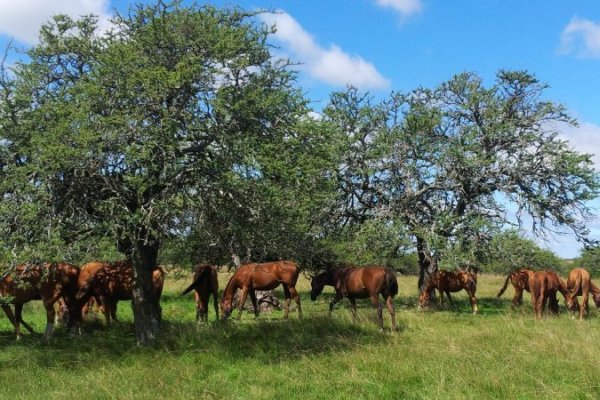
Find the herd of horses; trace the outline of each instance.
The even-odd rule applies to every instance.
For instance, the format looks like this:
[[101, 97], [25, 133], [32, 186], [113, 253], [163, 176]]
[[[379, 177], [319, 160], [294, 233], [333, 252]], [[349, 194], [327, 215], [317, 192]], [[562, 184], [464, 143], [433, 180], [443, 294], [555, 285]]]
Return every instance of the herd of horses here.
[[[95, 307], [104, 314], [107, 325], [116, 320], [117, 302], [121, 300], [131, 300], [134, 282], [133, 266], [125, 261], [111, 262], [90, 262], [80, 268], [68, 263], [30, 263], [13, 266], [0, 276], [0, 305], [14, 327], [17, 339], [21, 337], [21, 325], [33, 334], [33, 328], [22, 319], [23, 304], [33, 300], [42, 300], [47, 318], [43, 339], [49, 339], [52, 335], [57, 314], [66, 322], [68, 329], [81, 328], [83, 318], [91, 308]], [[259, 314], [255, 290], [271, 290], [281, 285], [285, 296], [284, 319], [288, 318], [291, 301], [295, 300], [298, 317], [302, 319], [302, 309], [296, 285], [300, 272], [298, 265], [290, 260], [264, 263], [251, 263], [240, 266], [229, 280], [218, 304], [218, 282], [217, 267], [203, 263], [194, 268], [192, 282], [181, 295], [194, 291], [196, 306], [196, 321], [207, 321], [209, 300], [212, 295], [216, 317], [225, 320], [233, 313], [235, 291], [240, 291], [238, 305], [240, 319], [246, 298], [250, 297], [255, 315]], [[361, 267], [344, 265], [312, 276], [310, 297], [314, 302], [326, 286], [333, 286], [335, 294], [329, 305], [329, 316], [340, 299], [347, 298], [351, 305], [353, 322], [357, 317], [356, 300], [368, 298], [376, 309], [379, 328], [383, 330], [383, 307], [380, 301], [382, 297], [390, 315], [392, 332], [397, 329], [393, 299], [398, 293], [398, 285], [395, 271], [387, 267], [374, 265]], [[522, 305], [523, 291], [530, 292], [535, 316], [540, 320], [547, 304], [551, 312], [558, 313], [557, 291], [563, 295], [568, 311], [578, 312], [581, 320], [588, 311], [588, 301], [590, 293], [596, 306], [600, 309], [600, 289], [592, 283], [588, 272], [582, 268], [575, 268], [570, 272], [566, 284], [554, 271], [537, 271], [521, 268], [510, 272], [496, 297], [503, 295], [510, 281], [515, 290], [513, 305]], [[450, 293], [465, 290], [468, 294], [473, 314], [478, 312], [476, 293], [478, 271], [474, 269], [460, 269], [453, 271], [438, 270], [430, 276], [419, 297], [419, 308], [428, 306], [437, 289], [441, 305], [445, 295], [452, 304]], [[152, 272], [154, 296], [159, 302], [164, 284], [164, 271], [158, 266]], [[582, 306], [578, 301], [578, 296], [582, 296]]]

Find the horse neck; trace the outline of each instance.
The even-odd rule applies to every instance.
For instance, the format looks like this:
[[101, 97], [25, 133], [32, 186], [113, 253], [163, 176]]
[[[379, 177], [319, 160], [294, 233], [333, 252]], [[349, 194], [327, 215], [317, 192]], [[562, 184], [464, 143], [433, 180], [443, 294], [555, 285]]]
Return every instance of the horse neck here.
[[222, 299], [224, 300], [229, 299], [233, 299], [233, 297], [237, 288], [238, 288], [238, 284], [236, 275], [234, 275], [229, 281], [226, 286], [223, 293]]

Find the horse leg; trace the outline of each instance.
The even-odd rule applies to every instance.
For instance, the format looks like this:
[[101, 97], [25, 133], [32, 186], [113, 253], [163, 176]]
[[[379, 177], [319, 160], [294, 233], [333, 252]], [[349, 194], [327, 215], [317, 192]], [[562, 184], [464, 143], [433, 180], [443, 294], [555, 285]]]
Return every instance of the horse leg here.
[[379, 300], [379, 294], [375, 294], [371, 296], [371, 300], [374, 307], [376, 307], [378, 320], [379, 321], [380, 331], [383, 331], [383, 321], [382, 310], [382, 306]]
[[239, 303], [239, 309], [238, 320], [241, 320], [242, 313], [245, 302], [248, 295], [248, 289], [242, 289], [241, 291]]
[[285, 302], [284, 305], [284, 319], [288, 319], [289, 310], [291, 302], [291, 294], [290, 290], [288, 286], [284, 284], [282, 284], [284, 291]]
[[448, 291], [445, 291], [447, 297], [449, 301], [449, 303], [453, 308], [454, 306], [454, 304], [450, 294], [450, 291], [446, 290]]
[[518, 306], [522, 305], [523, 299], [523, 290], [519, 288], [515, 288], [515, 294], [513, 298], [513, 302], [512, 302], [514, 306]]
[[259, 312], [257, 300], [255, 290], [251, 289], [249, 291], [250, 298], [252, 303], [255, 316], [255, 318], [258, 318], [259, 314]]
[[290, 290], [291, 295], [295, 302], [297, 306], [297, 308], [299, 319], [303, 318], [302, 317], [302, 311], [301, 306], [300, 297], [295, 287], [289, 287], [289, 292]]
[[331, 317], [334, 306], [337, 303], [342, 299], [342, 294], [336, 291], [336, 293], [334, 297], [331, 301], [329, 305], [329, 311], [328, 316]]
[[43, 340], [48, 341], [51, 337], [53, 333], [54, 329], [55, 313], [54, 305], [52, 302], [48, 301], [44, 301], [44, 306], [46, 310], [47, 318], [46, 328], [44, 333], [43, 336]]
[[589, 294], [586, 292], [584, 292], [582, 298], [582, 306], [580, 310], [580, 312], [579, 319], [582, 320], [585, 314], [587, 315], [589, 311], [588, 296]]
[[14, 327], [17, 340], [21, 339], [20, 338], [19, 332], [17, 328], [18, 324], [18, 322], [12, 310], [8, 304], [4, 304], [1, 306], [7, 317]]
[[15, 304], [15, 319], [17, 322], [17, 336], [20, 335], [20, 329], [19, 324], [22, 324], [30, 333], [34, 333], [34, 332], [33, 328], [22, 319], [22, 314], [23, 304]]
[[395, 315], [395, 309], [392, 296], [387, 296], [386, 300], [386, 304], [391, 318], [392, 328], [392, 332], [396, 331], [397, 329], [397, 325]]
[[469, 294], [470, 301], [472, 309], [472, 312], [474, 315], [478, 313], [478, 309], [476, 296], [475, 295], [475, 291], [470, 291]]
[[110, 310], [111, 318], [116, 322], [118, 322], [117, 315], [117, 309], [118, 301], [116, 300], [112, 301], [111, 300], [111, 305]]

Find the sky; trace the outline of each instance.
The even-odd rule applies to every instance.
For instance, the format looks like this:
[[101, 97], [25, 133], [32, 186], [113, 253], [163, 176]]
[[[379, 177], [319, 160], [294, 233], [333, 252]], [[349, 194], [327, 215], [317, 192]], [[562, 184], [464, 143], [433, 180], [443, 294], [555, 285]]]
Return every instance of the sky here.
[[[276, 52], [298, 63], [299, 82], [317, 111], [325, 105], [331, 92], [353, 85], [376, 96], [383, 96], [393, 91], [410, 91], [420, 86], [433, 87], [461, 72], [475, 72], [490, 86], [498, 69], [528, 70], [551, 87], [545, 92], [546, 99], [562, 103], [579, 122], [578, 128], [564, 128], [561, 134], [577, 151], [594, 154], [595, 167], [600, 171], [600, 2], [596, 0], [266, 0], [246, 0], [230, 1], [210, 0], [197, 3], [221, 6], [239, 6], [247, 10], [264, 9], [278, 12], [261, 16], [264, 22], [276, 25], [278, 30], [272, 39], [277, 48]], [[23, 48], [36, 43], [39, 26], [54, 14], [64, 13], [75, 17], [92, 13], [99, 16], [102, 24], [106, 24], [115, 9], [125, 13], [134, 2], [123, 0], [0, 0], [0, 50], [4, 50], [9, 40]], [[534, 238], [542, 246], [565, 258], [578, 257], [581, 248], [572, 235], [560, 235], [546, 239]], [[592, 238], [600, 239], [600, 216], [588, 222]], [[589, 204], [600, 215], [600, 199]]]

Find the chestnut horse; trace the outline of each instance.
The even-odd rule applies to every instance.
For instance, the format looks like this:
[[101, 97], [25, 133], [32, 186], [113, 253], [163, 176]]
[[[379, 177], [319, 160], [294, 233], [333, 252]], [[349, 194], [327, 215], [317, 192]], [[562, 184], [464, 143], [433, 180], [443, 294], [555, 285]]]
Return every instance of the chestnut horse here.
[[443, 304], [444, 292], [452, 305], [453, 303], [449, 292], [457, 292], [464, 289], [468, 294], [473, 314], [478, 314], [477, 300], [475, 296], [477, 285], [477, 277], [476, 272], [472, 272], [464, 269], [459, 269], [454, 271], [437, 270], [429, 279], [422, 292], [419, 299], [419, 308], [426, 306], [430, 299], [432, 291], [436, 288], [439, 292], [440, 300], [440, 304]]
[[[105, 317], [107, 325], [110, 325], [111, 318], [116, 321], [117, 302], [121, 300], [131, 300], [132, 296], [134, 280], [134, 273], [132, 265], [126, 261], [118, 261], [113, 263], [99, 262], [92, 262], [83, 266], [81, 274], [79, 278], [79, 289], [76, 297], [80, 306], [80, 310], [85, 307], [92, 295], [100, 301], [100, 307]], [[156, 301], [160, 300], [161, 295], [164, 283], [164, 272], [159, 266], [152, 271], [152, 276], [153, 286], [155, 291]]]
[[395, 273], [392, 269], [381, 266], [368, 266], [362, 267], [344, 266], [339, 268], [326, 271], [314, 277], [311, 282], [311, 300], [315, 301], [317, 297], [321, 294], [325, 285], [333, 286], [335, 290], [335, 296], [331, 301], [329, 305], [329, 315], [331, 315], [334, 305], [345, 297], [349, 299], [352, 307], [352, 311], [353, 323], [356, 319], [357, 314], [356, 305], [356, 299], [366, 298], [370, 298], [373, 305], [376, 309], [380, 329], [383, 330], [383, 319], [382, 306], [379, 300], [379, 295], [382, 295], [385, 300], [391, 319], [393, 332], [397, 329], [393, 299], [398, 292], [398, 285]]
[[513, 298], [512, 303], [515, 306], [521, 305], [523, 301], [523, 291], [530, 292], [529, 283], [529, 277], [535, 272], [531, 270], [526, 268], [518, 268], [518, 269], [511, 271], [506, 278], [504, 284], [498, 293], [496, 297], [501, 297], [507, 288], [509, 280], [514, 288], [515, 293]]
[[201, 320], [208, 323], [208, 306], [210, 295], [213, 294], [213, 301], [217, 321], [219, 319], [218, 292], [218, 280], [217, 271], [214, 266], [206, 264], [199, 264], [194, 268], [193, 275], [193, 283], [182, 292], [181, 297], [193, 290], [195, 291], [196, 315], [196, 321]]
[[[590, 291], [591, 281], [590, 275], [587, 270], [580, 268], [570, 270], [567, 281], [567, 295], [565, 299], [567, 307], [572, 312], [579, 311], [579, 319], [582, 320], [584, 315], [589, 312], [588, 300]], [[582, 296], [582, 305], [580, 308], [577, 296]]]
[[42, 339], [47, 340], [53, 335], [55, 320], [55, 310], [54, 305], [61, 296], [64, 300], [67, 307], [74, 310], [76, 306], [75, 295], [77, 290], [78, 268], [71, 264], [65, 263], [44, 263], [42, 264], [21, 264], [6, 272], [0, 280], [0, 296], [10, 298], [10, 303], [14, 304], [15, 310], [14, 315], [9, 304], [5, 303], [1, 306], [8, 318], [14, 326], [17, 339], [21, 338], [20, 324], [21, 324], [31, 333], [35, 332], [22, 318], [23, 305], [32, 300], [42, 300], [47, 316], [46, 328]]
[[224, 321], [231, 315], [233, 308], [232, 304], [234, 295], [237, 289], [241, 290], [238, 319], [241, 317], [244, 304], [248, 295], [250, 295], [254, 310], [255, 316], [258, 317], [259, 312], [256, 299], [255, 290], [271, 290], [282, 284], [285, 298], [284, 313], [284, 318], [288, 319], [289, 308], [292, 297], [296, 301], [299, 318], [302, 318], [302, 314], [300, 298], [295, 288], [300, 271], [299, 267], [294, 262], [288, 261], [276, 261], [278, 262], [258, 263], [253, 263], [241, 265], [230, 279], [224, 291], [221, 301], [221, 309]]
[[541, 318], [547, 302], [551, 313], [558, 314], [559, 307], [556, 293], [559, 292], [567, 299], [568, 293], [566, 285], [558, 275], [552, 271], [538, 271], [530, 275], [529, 284], [532, 301], [535, 317], [538, 319], [543, 319]]

